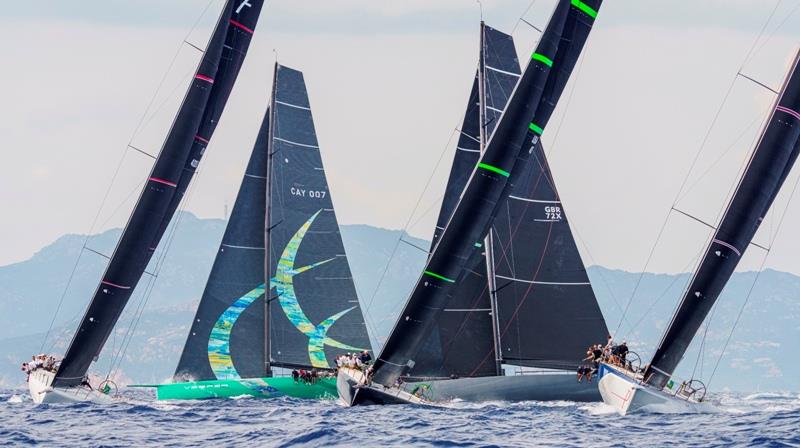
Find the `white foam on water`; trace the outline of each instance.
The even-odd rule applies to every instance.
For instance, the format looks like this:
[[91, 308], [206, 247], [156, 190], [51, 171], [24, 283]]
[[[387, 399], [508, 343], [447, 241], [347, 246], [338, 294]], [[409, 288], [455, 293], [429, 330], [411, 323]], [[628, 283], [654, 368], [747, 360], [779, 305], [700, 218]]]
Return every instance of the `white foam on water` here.
[[618, 414], [614, 407], [606, 404], [602, 402], [596, 402], [598, 403], [593, 403], [582, 405], [578, 409], [587, 413], [590, 415], [600, 416], [601, 415], [607, 415]]
[[24, 397], [20, 395], [14, 394], [7, 401], [8, 403], [15, 404], [23, 403], [25, 401]]

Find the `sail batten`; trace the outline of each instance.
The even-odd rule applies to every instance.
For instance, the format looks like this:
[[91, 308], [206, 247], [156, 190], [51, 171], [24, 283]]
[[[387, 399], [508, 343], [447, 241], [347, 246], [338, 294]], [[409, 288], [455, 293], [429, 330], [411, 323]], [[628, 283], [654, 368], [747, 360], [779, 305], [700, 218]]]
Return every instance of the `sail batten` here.
[[320, 152], [309, 99], [302, 72], [276, 63], [271, 104], [271, 119], [268, 208], [266, 227], [267, 271], [272, 279], [267, 324], [269, 365], [325, 369], [334, 368], [336, 355], [351, 351], [370, 350], [369, 338], [342, 240]]
[[658, 388], [664, 388], [695, 335], [715, 303], [751, 242], [800, 153], [800, 94], [800, 74], [797, 70], [800, 56], [798, 52], [755, 148], [699, 264], [663, 337], [645, 374], [645, 382]]
[[[550, 80], [551, 72], [571, 67], [554, 68], [541, 59], [531, 59], [516, 85], [507, 105], [496, 124], [484, 152], [480, 156], [455, 206], [434, 246], [425, 269], [455, 281], [451, 282], [434, 279], [423, 274], [406, 303], [375, 365], [374, 381], [389, 386], [393, 385], [397, 378], [415, 368], [417, 355], [430, 341], [428, 334], [457, 289], [459, 283], [465, 280], [476, 251], [475, 243], [483, 240], [512, 186], [509, 180], [522, 170], [520, 162], [531, 147], [538, 143], [539, 136], [528, 128], [533, 119], [544, 129], [552, 112], [545, 109], [539, 116], [537, 112], [546, 90], [556, 94], [545, 99], [554, 106], [563, 88], [558, 88], [565, 79]], [[594, 19], [574, 8], [570, 0], [562, 0], [558, 4], [538, 45], [535, 54], [545, 55], [550, 61], [558, 61], [558, 56], [582, 48]], [[602, 1], [595, 0], [587, 2], [596, 10]], [[557, 88], [546, 89], [550, 82]]]
[[65, 355], [54, 381], [55, 386], [68, 387], [80, 384], [93, 361], [97, 358], [151, 259], [177, 209], [197, 167], [222, 113], [250, 43], [251, 34], [230, 26], [230, 20], [235, 20], [254, 30], [264, 1], [251, 0], [247, 8], [234, 8], [236, 1], [229, 0], [225, 5], [196, 72], [149, 176], [101, 280]]

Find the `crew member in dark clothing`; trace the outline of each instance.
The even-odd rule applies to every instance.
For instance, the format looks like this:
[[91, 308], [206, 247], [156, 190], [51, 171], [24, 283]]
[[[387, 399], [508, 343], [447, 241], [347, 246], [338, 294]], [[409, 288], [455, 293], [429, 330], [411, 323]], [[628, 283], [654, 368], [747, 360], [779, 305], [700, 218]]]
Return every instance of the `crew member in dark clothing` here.
[[292, 370], [292, 376], [294, 383], [298, 383], [299, 381], [299, 372], [296, 370]]
[[366, 350], [365, 350], [360, 354], [359, 359], [362, 364], [367, 364], [371, 362], [372, 358], [368, 351]]

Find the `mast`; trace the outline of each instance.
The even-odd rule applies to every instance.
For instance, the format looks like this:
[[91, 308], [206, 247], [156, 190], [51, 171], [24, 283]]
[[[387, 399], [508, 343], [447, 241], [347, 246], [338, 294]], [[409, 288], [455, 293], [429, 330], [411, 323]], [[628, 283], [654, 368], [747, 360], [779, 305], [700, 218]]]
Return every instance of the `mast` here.
[[645, 373], [645, 382], [659, 389], [665, 387], [692, 340], [713, 306], [746, 251], [790, 171], [800, 151], [800, 74], [797, 70], [800, 56], [798, 52], [788, 73], [764, 129], [733, 195], [681, 301]]
[[[396, 380], [415, 365], [415, 357], [429, 331], [440, 317], [457, 286], [466, 276], [466, 263], [471, 257], [478, 242], [484, 239], [503, 201], [508, 197], [511, 185], [509, 179], [523, 167], [517, 161], [539, 138], [549, 120], [549, 112], [538, 117], [537, 110], [543, 98], [543, 92], [552, 75], [559, 70], [572, 70], [572, 66], [561, 68], [559, 58], [565, 52], [574, 50], [580, 52], [592, 27], [601, 1], [560, 0], [546, 29], [495, 128], [447, 224], [427, 262], [422, 275], [406, 303], [380, 355], [375, 363], [373, 381], [391, 387]], [[558, 100], [559, 93], [547, 99], [554, 104]]]
[[277, 91], [278, 65], [277, 59], [274, 65], [274, 73], [272, 90], [269, 110], [270, 132], [268, 136], [267, 163], [267, 177], [266, 181], [267, 185], [266, 195], [265, 234], [265, 274], [264, 276], [266, 288], [264, 299], [264, 312], [265, 316], [264, 327], [265, 373], [267, 377], [272, 377], [271, 356], [271, 340], [270, 333], [272, 293], [272, 280], [273, 276], [271, 247], [270, 243], [271, 239], [272, 199], [272, 187], [273, 175], [272, 171], [274, 148], [273, 141], [274, 136], [273, 132], [275, 124], [275, 105]]
[[355, 351], [370, 350], [370, 343], [338, 224], [315, 129], [311, 106], [303, 72], [276, 63], [271, 104], [268, 217], [265, 231], [268, 260], [264, 275], [271, 278], [268, 312], [269, 367], [332, 369], [335, 355]]
[[[487, 283], [491, 312], [492, 331], [495, 361], [495, 371], [498, 376], [502, 374], [502, 352], [500, 348], [500, 334], [494, 266], [494, 248], [491, 226], [484, 240], [485, 257], [487, 273]], [[480, 43], [478, 77], [479, 91], [480, 155], [485, 152], [487, 139], [486, 98], [486, 59], [485, 54], [486, 50], [485, 23], [480, 21]]]
[[54, 381], [55, 387], [70, 387], [79, 385], [91, 365], [98, 357], [136, 287], [161, 240], [193, 176], [219, 120], [245, 57], [263, 5], [263, 0], [229, 0], [225, 5], [189, 88], [142, 191], [120, 238], [103, 276], [63, 359]]

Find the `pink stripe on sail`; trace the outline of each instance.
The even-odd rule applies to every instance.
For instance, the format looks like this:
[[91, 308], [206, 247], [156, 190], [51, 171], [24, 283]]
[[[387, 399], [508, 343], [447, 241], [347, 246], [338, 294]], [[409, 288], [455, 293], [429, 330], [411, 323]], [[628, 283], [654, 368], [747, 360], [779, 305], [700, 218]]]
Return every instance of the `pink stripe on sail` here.
[[736, 253], [737, 255], [741, 257], [741, 253], [737, 248], [730, 244], [726, 242], [716, 239], [714, 239], [713, 242], [721, 245], [730, 249]]
[[196, 135], [195, 138], [197, 140], [207, 144], [209, 143], [209, 140], [208, 140], [204, 138], [199, 135]]
[[208, 82], [212, 84], [214, 83], [214, 79], [200, 74], [198, 74], [194, 77], [197, 79]]
[[254, 30], [233, 19], [230, 19], [229, 22], [231, 24], [251, 34], [253, 34]]
[[800, 113], [791, 109], [787, 108], [783, 106], [777, 106], [776, 109], [777, 110], [791, 115], [799, 120], [800, 120]]
[[166, 185], [173, 187], [175, 187], [178, 185], [177, 184], [163, 179], [152, 177], [148, 179], [149, 180]]
[[102, 284], [109, 286], [115, 287], [121, 289], [131, 289], [131, 287], [130, 286], [126, 286], [118, 285], [114, 283], [104, 280], [102, 280], [101, 283]]

